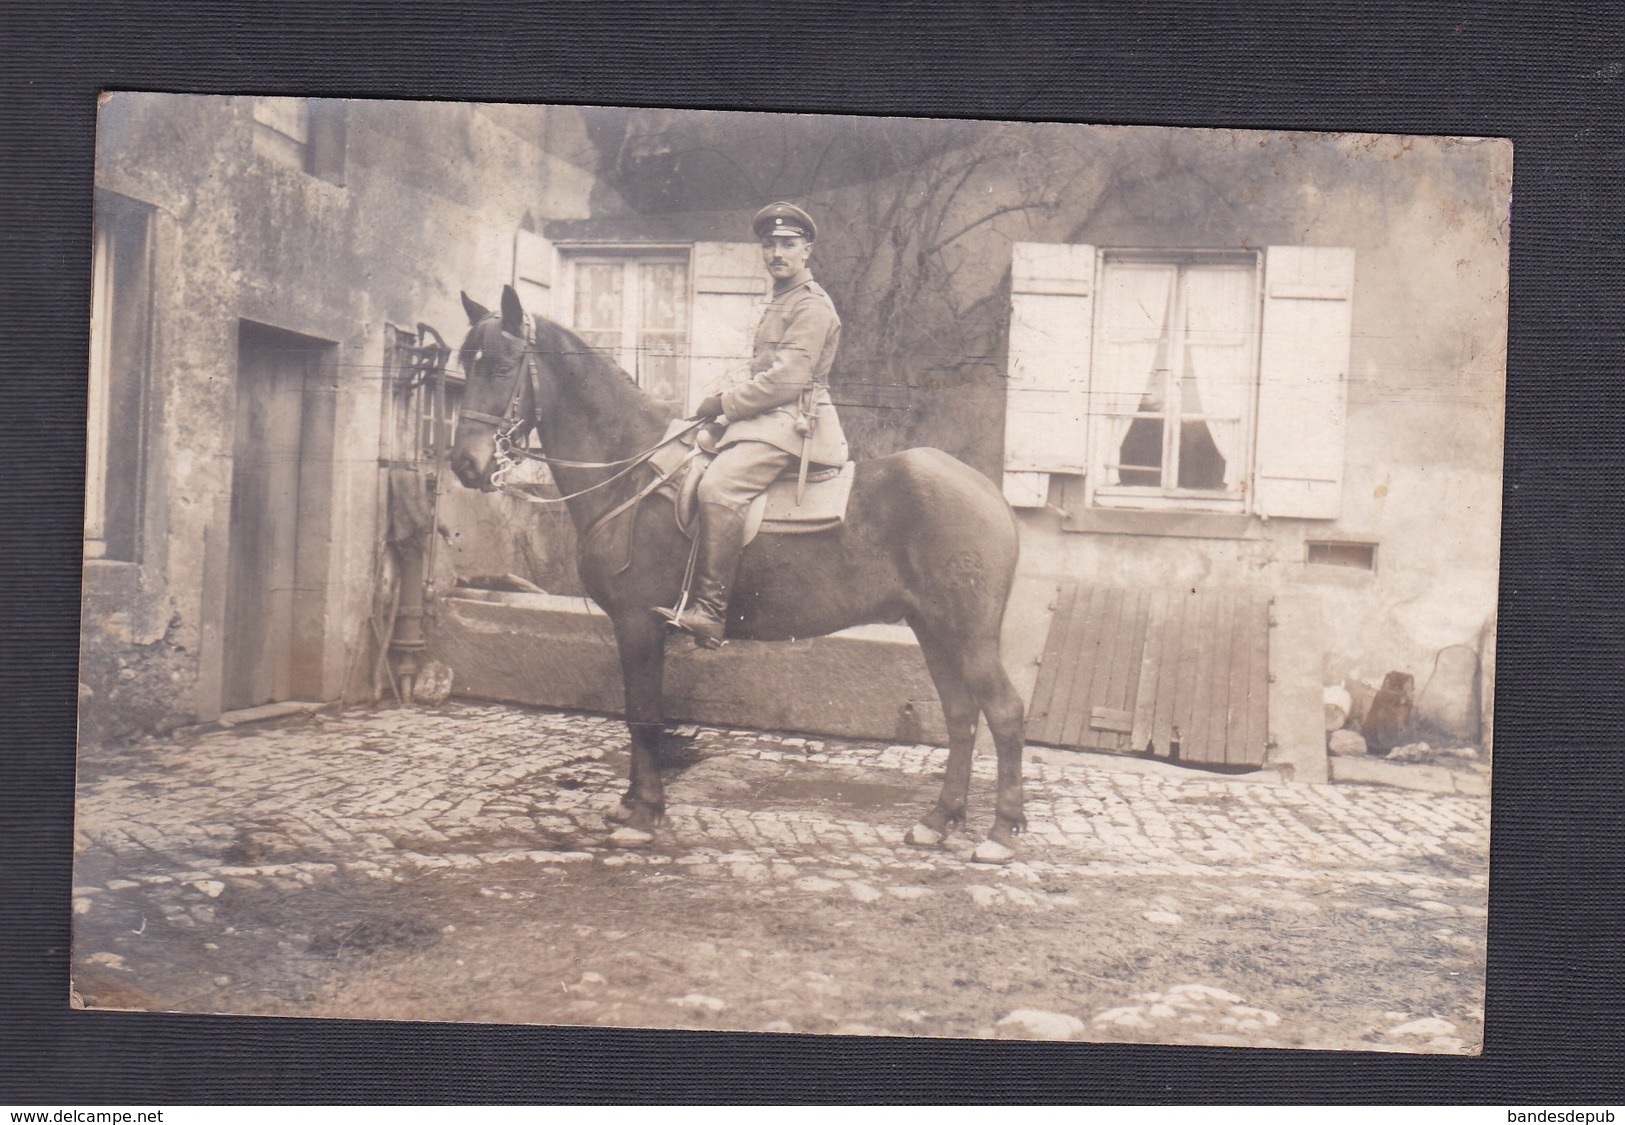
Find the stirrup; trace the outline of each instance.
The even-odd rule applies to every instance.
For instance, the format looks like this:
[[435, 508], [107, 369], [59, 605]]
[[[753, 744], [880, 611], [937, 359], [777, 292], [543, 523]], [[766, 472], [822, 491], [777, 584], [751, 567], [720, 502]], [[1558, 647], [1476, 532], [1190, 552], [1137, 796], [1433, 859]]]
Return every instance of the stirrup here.
[[[700, 623], [694, 621], [691, 615], [695, 614], [695, 607], [691, 606], [686, 609], [680, 610], [659, 606], [651, 608], [651, 612], [664, 619], [672, 627], [690, 634], [698, 646], [712, 650], [719, 649], [726, 643], [722, 635], [726, 624], [717, 624], [715, 634], [701, 627]], [[709, 626], [708, 620], [704, 625]]]

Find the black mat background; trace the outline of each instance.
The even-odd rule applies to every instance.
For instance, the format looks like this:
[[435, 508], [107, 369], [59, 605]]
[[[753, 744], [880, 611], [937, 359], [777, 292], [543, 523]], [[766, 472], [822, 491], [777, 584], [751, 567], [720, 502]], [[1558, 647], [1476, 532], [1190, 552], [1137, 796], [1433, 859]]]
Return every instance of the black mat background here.
[[[1625, 41], [1619, 4], [976, 3], [794, 4], [216, 2], [209, 4], [16, 0], [0, 8], [0, 395], [0, 1102], [52, 1105], [343, 1102], [1356, 1102], [1620, 1103], [1625, 1097], [1625, 833], [1625, 690], [1622, 681], [1625, 450], [1621, 383], [1625, 176]], [[96, 1014], [66, 1008], [75, 688], [94, 96], [98, 88], [592, 103], [1204, 126], [1510, 136], [1515, 142], [1511, 330], [1487, 1042], [1481, 1059], [1250, 1050], [887, 1040]]]

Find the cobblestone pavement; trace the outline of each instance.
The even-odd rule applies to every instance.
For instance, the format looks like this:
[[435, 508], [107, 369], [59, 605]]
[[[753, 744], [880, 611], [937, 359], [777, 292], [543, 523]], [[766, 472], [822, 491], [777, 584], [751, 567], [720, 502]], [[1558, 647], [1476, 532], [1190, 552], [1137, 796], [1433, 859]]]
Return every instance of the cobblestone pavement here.
[[[183, 735], [82, 755], [77, 812], [75, 984], [86, 1006], [746, 1027], [763, 1030], [844, 1030], [1466, 1051], [1480, 1040], [1489, 802], [1366, 785], [1286, 785], [1268, 773], [1238, 779], [1146, 762], [1030, 748], [1025, 770], [1030, 826], [1016, 863], [993, 869], [964, 862], [991, 818], [992, 757], [977, 758], [970, 829], [941, 852], [907, 847], [902, 835], [933, 798], [947, 750], [694, 727], [668, 782], [668, 822], [656, 848], [638, 853], [607, 847], [604, 816], [625, 785], [624, 724], [597, 716], [455, 702], [437, 710], [374, 710]], [[820, 911], [808, 924], [876, 931], [895, 923], [916, 949], [922, 920], [992, 931], [1051, 926], [1045, 940], [1078, 944], [1087, 930], [1094, 958], [1031, 947], [1031, 985], [1009, 984], [991, 1006], [934, 1025], [907, 1006], [861, 1024], [700, 992], [656, 999], [671, 1016], [650, 1016], [629, 992], [614, 1004], [579, 995], [607, 981], [598, 971], [581, 972], [563, 1009], [446, 1003], [404, 992], [379, 1011], [388, 983], [356, 996], [353, 981], [396, 958], [444, 948], [445, 965], [465, 966], [476, 945], [454, 935], [471, 910], [400, 909], [399, 889], [432, 876], [496, 907], [537, 897], [542, 880], [609, 896], [671, 894], [675, 882], [706, 898], [713, 921], [729, 898]], [[323, 901], [355, 905], [372, 889], [393, 896], [390, 929], [374, 914], [365, 935], [331, 942], [306, 915]], [[1272, 944], [1315, 969], [1284, 967], [1306, 1014], [1296, 1038], [1280, 1028], [1283, 988], [1268, 989], [1274, 1009], [1238, 986], [1270, 972], [1259, 950]], [[263, 956], [327, 965], [342, 980], [299, 992], [256, 977], [246, 935], [259, 929]], [[1345, 1034], [1307, 996], [1343, 971], [1357, 1012]], [[1145, 947], [1129, 967], [1122, 942], [1099, 942], [1089, 926], [1107, 915]], [[1097, 997], [1084, 1005], [1049, 995], [1058, 972]], [[1404, 979], [1377, 980], [1414, 971], [1442, 991], [1424, 1007]], [[1191, 975], [1162, 964], [1158, 946], [1179, 947]], [[582, 921], [594, 907], [572, 904], [549, 922]], [[813, 978], [779, 990], [817, 1000], [817, 971]]]

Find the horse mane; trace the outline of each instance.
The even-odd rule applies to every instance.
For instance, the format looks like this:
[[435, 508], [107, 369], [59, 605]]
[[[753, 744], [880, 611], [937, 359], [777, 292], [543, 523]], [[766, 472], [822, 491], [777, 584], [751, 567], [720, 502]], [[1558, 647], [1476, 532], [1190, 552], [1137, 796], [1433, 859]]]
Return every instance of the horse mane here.
[[537, 352], [558, 374], [561, 388], [576, 398], [583, 413], [592, 415], [601, 432], [619, 430], [629, 422], [642, 422], [652, 429], [663, 430], [668, 420], [666, 412], [623, 369], [594, 349], [573, 331], [544, 317], [533, 314]]

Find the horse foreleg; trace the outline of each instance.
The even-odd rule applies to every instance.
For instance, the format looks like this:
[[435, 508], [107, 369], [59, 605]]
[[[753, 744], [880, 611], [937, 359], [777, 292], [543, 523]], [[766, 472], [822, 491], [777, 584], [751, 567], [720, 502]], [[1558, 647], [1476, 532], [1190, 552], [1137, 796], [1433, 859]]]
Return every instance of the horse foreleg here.
[[630, 733], [630, 760], [629, 785], [617, 807], [607, 817], [625, 826], [611, 836], [612, 841], [628, 847], [649, 843], [664, 814], [663, 785], [659, 769], [658, 754], [664, 727], [662, 715], [664, 640], [657, 622], [634, 617], [633, 621], [617, 621], [615, 627], [626, 699], [626, 719]]
[[994, 825], [987, 840], [977, 848], [972, 858], [980, 862], [1004, 863], [1013, 858], [1016, 835], [1026, 829], [1022, 772], [1024, 743], [1024, 708], [1000, 661], [997, 642], [978, 645], [965, 660], [965, 677], [971, 691], [987, 718], [997, 749], [997, 788]]
[[944, 712], [950, 748], [944, 783], [935, 804], [904, 838], [909, 844], [922, 847], [939, 847], [953, 829], [964, 826], [971, 774], [978, 707], [962, 676], [957, 658], [916, 623], [914, 629]]

